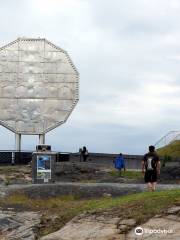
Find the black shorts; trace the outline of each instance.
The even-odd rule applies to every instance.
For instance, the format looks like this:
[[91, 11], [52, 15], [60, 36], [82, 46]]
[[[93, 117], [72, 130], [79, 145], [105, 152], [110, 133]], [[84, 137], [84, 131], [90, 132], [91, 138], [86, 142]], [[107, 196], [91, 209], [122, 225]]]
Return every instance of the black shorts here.
[[145, 172], [144, 181], [145, 179], [145, 183], [152, 182], [157, 182], [157, 171], [155, 170], [148, 170]]

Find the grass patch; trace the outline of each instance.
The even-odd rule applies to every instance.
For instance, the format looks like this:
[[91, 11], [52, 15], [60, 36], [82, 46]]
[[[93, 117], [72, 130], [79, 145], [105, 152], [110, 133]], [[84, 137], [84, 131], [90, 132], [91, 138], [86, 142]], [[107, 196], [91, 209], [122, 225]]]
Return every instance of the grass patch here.
[[97, 180], [93, 179], [83, 179], [78, 182], [85, 183], [97, 183]]
[[2, 166], [0, 166], [0, 173], [3, 174], [15, 172], [23, 172], [21, 171], [29, 173], [30, 172], [30, 168], [28, 166], [20, 165], [14, 165], [12, 166], [6, 165]]
[[41, 225], [39, 229], [39, 237], [55, 231], [59, 229], [66, 223], [75, 216], [81, 213], [89, 211], [93, 214], [101, 214], [104, 210], [109, 213], [110, 216], [125, 218], [134, 218], [139, 225], [144, 222], [153, 216], [161, 213], [169, 207], [175, 205], [180, 205], [180, 190], [167, 190], [169, 191], [151, 192], [147, 192], [129, 195], [121, 197], [113, 198], [85, 199], [78, 199], [73, 196], [64, 196], [52, 198], [42, 199], [35, 199], [29, 198], [22, 194], [14, 194], [4, 199], [0, 199], [0, 206], [4, 208], [7, 207], [13, 207], [18, 209], [16, 210], [30, 210], [37, 211], [43, 213], [41, 221]]
[[24, 183], [29, 182], [31, 182], [31, 169], [27, 164], [26, 166], [20, 165], [8, 166], [10, 165], [6, 166], [0, 166], [0, 179], [3, 180], [5, 185], [7, 185], [18, 182]]
[[125, 171], [124, 173], [123, 169], [119, 174], [119, 171], [115, 170], [113, 170], [109, 173], [113, 176], [116, 177], [121, 177], [131, 179], [136, 179], [140, 180], [138, 179], [143, 179], [142, 173], [139, 171]]
[[156, 150], [159, 155], [164, 157], [166, 156], [170, 156], [171, 158], [175, 158], [180, 156], [180, 140], [176, 140], [171, 143], [163, 147]]

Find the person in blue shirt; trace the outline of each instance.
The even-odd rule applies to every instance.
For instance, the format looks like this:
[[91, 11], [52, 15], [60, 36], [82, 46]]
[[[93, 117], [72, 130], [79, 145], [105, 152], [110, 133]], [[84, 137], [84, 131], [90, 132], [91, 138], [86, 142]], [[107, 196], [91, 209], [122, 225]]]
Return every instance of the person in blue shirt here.
[[125, 163], [124, 158], [121, 152], [116, 158], [114, 162], [114, 167], [119, 170], [119, 173], [121, 173], [121, 171], [123, 168], [125, 172]]

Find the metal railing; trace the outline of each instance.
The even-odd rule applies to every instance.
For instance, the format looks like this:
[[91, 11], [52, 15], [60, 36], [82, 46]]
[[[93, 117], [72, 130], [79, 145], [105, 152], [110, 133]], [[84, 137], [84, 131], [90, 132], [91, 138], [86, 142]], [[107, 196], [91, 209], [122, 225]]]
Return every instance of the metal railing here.
[[[32, 155], [33, 151], [24, 151], [6, 150], [0, 150], [0, 164], [3, 165], [16, 164], [25, 165], [30, 163], [32, 159]], [[58, 162], [69, 161], [71, 153], [67, 152], [57, 152], [56, 157], [56, 161]]]
[[180, 131], [171, 131], [169, 132], [161, 138], [155, 143], [155, 147], [158, 149], [159, 148], [161, 148], [171, 143], [176, 140], [180, 140]]
[[1, 150], [0, 153], [0, 164], [27, 164], [31, 161], [32, 157], [32, 152], [30, 151], [23, 151], [7, 150]]

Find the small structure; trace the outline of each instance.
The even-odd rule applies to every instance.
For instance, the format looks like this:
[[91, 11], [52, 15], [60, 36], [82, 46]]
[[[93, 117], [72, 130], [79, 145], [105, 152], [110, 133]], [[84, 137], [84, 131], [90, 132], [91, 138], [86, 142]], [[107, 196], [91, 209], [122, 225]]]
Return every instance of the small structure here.
[[51, 152], [51, 146], [47, 145], [39, 145], [36, 147], [37, 151], [32, 153], [32, 177], [33, 183], [46, 183], [55, 182], [55, 166], [57, 154], [56, 152]]

